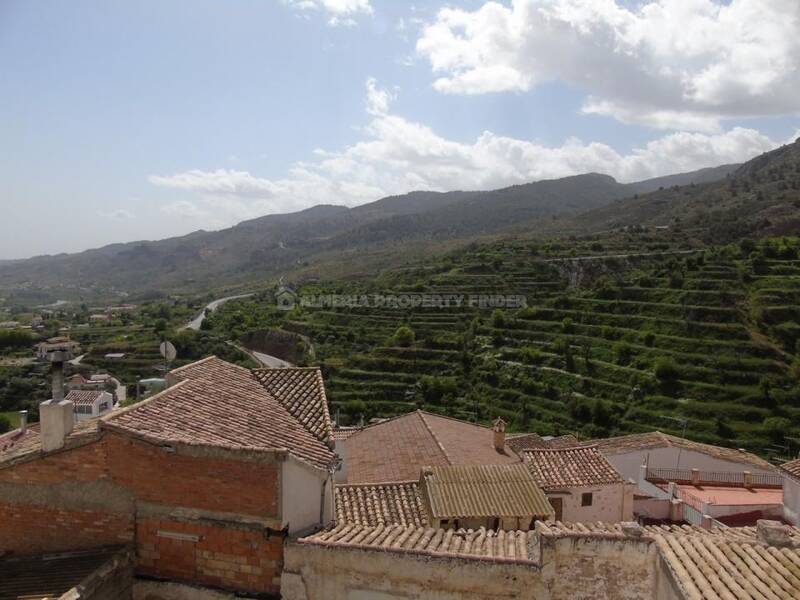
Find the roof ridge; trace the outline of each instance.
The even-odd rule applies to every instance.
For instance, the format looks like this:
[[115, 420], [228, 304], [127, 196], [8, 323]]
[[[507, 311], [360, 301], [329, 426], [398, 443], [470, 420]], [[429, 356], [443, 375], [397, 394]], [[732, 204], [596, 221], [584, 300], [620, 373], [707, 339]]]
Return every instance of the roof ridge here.
[[598, 449], [598, 444], [593, 444], [591, 445], [585, 445], [562, 447], [531, 448], [527, 448], [522, 450], [523, 453], [534, 452], [559, 452], [579, 450], [585, 450]]
[[367, 482], [357, 483], [341, 483], [335, 484], [335, 487], [340, 488], [372, 487], [383, 486], [413, 485], [419, 485], [419, 480], [403, 480], [401, 481], [379, 482], [371, 483]]
[[432, 416], [457, 422], [461, 424], [464, 424], [473, 426], [478, 427], [483, 429], [492, 430], [492, 427], [469, 421], [446, 415], [435, 413], [430, 411], [426, 411], [421, 409], [418, 409], [414, 412], [418, 412], [423, 414]]
[[179, 373], [188, 368], [194, 366], [207, 362], [213, 359], [218, 358], [216, 355], [212, 355], [196, 361], [195, 361], [174, 369], [170, 370], [169, 373], [172, 374]]
[[443, 445], [434, 432], [429, 424], [424, 417], [425, 414], [424, 411], [418, 410], [417, 412], [419, 416], [432, 438], [439, 448], [448, 464], [452, 466], [453, 464], [451, 457], [447, 453]]
[[301, 366], [279, 367], [274, 367], [263, 366], [251, 370], [254, 372], [283, 371], [283, 372], [290, 371], [321, 371], [321, 366]]

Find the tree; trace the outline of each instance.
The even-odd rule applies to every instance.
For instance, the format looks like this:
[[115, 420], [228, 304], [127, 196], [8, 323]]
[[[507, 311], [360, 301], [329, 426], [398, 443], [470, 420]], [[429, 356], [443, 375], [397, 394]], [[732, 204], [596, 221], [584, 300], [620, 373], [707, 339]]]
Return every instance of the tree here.
[[676, 363], [669, 357], [660, 357], [656, 359], [654, 366], [654, 373], [657, 378], [662, 381], [673, 381], [678, 379], [680, 375], [679, 369]]
[[763, 421], [763, 429], [773, 443], [778, 444], [782, 443], [786, 434], [789, 430], [791, 426], [791, 422], [787, 419], [783, 417], [769, 417]]
[[394, 344], [401, 347], [410, 347], [415, 342], [415, 332], [409, 327], [404, 325], [399, 327], [395, 332], [392, 339]]
[[506, 325], [505, 317], [505, 313], [499, 309], [495, 309], [492, 313], [491, 317], [491, 321], [492, 327], [497, 328], [502, 328]]

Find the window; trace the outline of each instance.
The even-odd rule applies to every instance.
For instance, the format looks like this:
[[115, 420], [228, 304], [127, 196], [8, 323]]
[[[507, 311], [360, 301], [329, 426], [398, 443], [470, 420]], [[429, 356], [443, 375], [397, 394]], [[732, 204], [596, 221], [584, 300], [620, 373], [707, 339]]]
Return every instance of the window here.
[[591, 493], [583, 493], [581, 499], [581, 506], [585, 507], [590, 506], [592, 506], [593, 500], [593, 494]]
[[99, 412], [102, 412], [108, 410], [108, 402], [101, 402], [99, 406]]

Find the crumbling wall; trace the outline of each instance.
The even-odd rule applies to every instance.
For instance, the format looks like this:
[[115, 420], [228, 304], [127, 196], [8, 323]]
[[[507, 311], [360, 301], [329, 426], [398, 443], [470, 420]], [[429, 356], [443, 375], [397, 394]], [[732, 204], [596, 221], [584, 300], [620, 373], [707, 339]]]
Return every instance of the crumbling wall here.
[[481, 561], [452, 558], [432, 557], [403, 553], [326, 547], [295, 543], [287, 546], [281, 592], [283, 600], [479, 600], [546, 600], [550, 597], [536, 565], [485, 560]]
[[598, 535], [562, 537], [553, 539], [544, 538], [542, 542], [542, 575], [549, 581], [552, 600], [651, 600], [655, 589], [657, 547], [649, 540]]
[[383, 600], [404, 599], [437, 600], [499, 600], [503, 599], [538, 600], [653, 600], [656, 589], [656, 567], [657, 549], [650, 539], [609, 535], [579, 535], [554, 538], [537, 535], [529, 549], [530, 561], [523, 562], [497, 559], [432, 556], [403, 552], [291, 543], [286, 548], [281, 592], [284, 600]]
[[133, 516], [133, 499], [129, 491], [116, 484], [110, 479], [106, 466], [106, 452], [103, 440], [97, 440], [85, 445], [0, 469], [0, 551], [12, 551], [20, 553], [46, 552], [90, 548], [106, 545], [122, 545], [133, 542], [134, 527]]

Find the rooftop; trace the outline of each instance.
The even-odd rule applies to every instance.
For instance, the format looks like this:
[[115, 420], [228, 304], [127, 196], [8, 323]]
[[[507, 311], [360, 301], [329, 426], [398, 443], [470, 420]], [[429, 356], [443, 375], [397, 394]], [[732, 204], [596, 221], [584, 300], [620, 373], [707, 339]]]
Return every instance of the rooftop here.
[[545, 490], [606, 484], [625, 483], [624, 479], [598, 450], [596, 446], [584, 446], [580, 447], [557, 449], [538, 449], [523, 451], [524, 459], [537, 483]]
[[265, 451], [285, 450], [296, 457], [317, 467], [326, 468], [332, 462], [333, 454], [327, 446], [307, 428], [259, 382], [250, 370], [227, 362], [215, 357], [210, 357], [170, 372], [178, 383], [153, 397], [104, 417], [102, 427], [130, 434], [157, 443], [175, 442], [191, 445], [206, 445], [234, 449]]
[[553, 437], [543, 437], [536, 433], [524, 433], [520, 434], [511, 434], [507, 436], [507, 445], [511, 447], [515, 452], [520, 453], [525, 450], [529, 449], [544, 448], [558, 448], [579, 446], [580, 442], [575, 436], [569, 434]]
[[721, 485], [717, 486], [705, 485], [699, 486], [683, 484], [677, 484], [678, 494], [688, 495], [690, 500], [694, 500], [699, 503], [705, 502], [711, 505], [739, 506], [760, 505], [783, 505], [783, 490], [779, 488], [747, 488]]
[[119, 549], [111, 548], [98, 549], [33, 556], [0, 556], [0, 600], [41, 600], [58, 598], [86, 580], [112, 560], [120, 560], [122, 555]]
[[368, 426], [346, 439], [348, 462], [348, 483], [377, 483], [391, 481], [409, 481], [417, 479], [422, 466], [510, 464], [517, 463], [521, 460], [508, 445], [502, 453], [495, 449], [492, 429], [471, 423], [418, 410], [383, 422]]
[[373, 527], [353, 524], [341, 524], [331, 530], [321, 532], [299, 540], [298, 543], [337, 548], [367, 549], [409, 554], [457, 557], [502, 562], [532, 563], [528, 551], [530, 541], [535, 534], [531, 531], [496, 531], [482, 529], [476, 530], [448, 530], [426, 527], [394, 525]]
[[674, 447], [706, 454], [715, 458], [757, 467], [773, 471], [774, 466], [765, 460], [744, 450], [727, 448], [693, 441], [657, 431], [652, 432], [626, 435], [602, 439], [593, 440], [589, 443], [597, 446], [602, 453], [609, 455], [625, 453], [634, 451], [665, 447]]
[[80, 406], [91, 405], [100, 397], [104, 394], [104, 392], [95, 390], [72, 390], [67, 394], [65, 399], [74, 403], [75, 406]]
[[392, 525], [413, 526], [427, 525], [427, 520], [418, 491], [418, 482], [409, 482], [343, 485], [339, 485], [335, 487], [336, 505], [336, 520], [338, 524], [354, 524], [366, 526]]
[[523, 517], [527, 516], [545, 518], [552, 516], [553, 510], [548, 500], [524, 464], [507, 465], [453, 466], [424, 468], [420, 484], [424, 491], [424, 501], [428, 504], [431, 516], [435, 518], [498, 517]]
[[799, 479], [800, 479], [800, 458], [784, 463], [779, 466], [779, 469]]
[[256, 378], [267, 390], [271, 394], [281, 402], [287, 410], [309, 430], [318, 439], [326, 443], [333, 443], [332, 428], [321, 370], [317, 366], [308, 368], [266, 368], [253, 371]]

